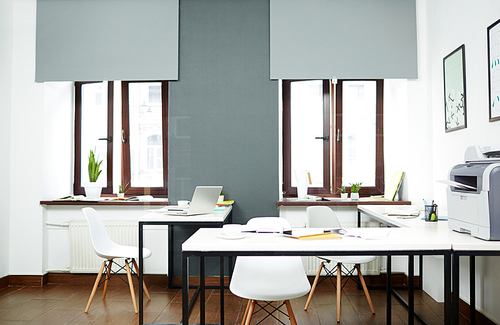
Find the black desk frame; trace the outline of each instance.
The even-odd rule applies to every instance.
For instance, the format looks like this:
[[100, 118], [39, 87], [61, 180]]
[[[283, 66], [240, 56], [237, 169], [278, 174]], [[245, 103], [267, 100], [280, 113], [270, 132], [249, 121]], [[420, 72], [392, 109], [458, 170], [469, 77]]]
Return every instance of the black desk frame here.
[[[168, 226], [168, 248], [167, 252], [168, 268], [168, 284], [169, 288], [173, 288], [172, 284], [173, 272], [173, 261], [174, 239], [174, 235], [173, 226], [177, 226], [181, 227], [186, 226], [213, 227], [222, 227], [223, 224], [232, 223], [232, 209], [223, 221], [165, 221], [159, 220], [143, 221], [139, 221], [138, 229], [139, 233], [138, 239], [139, 253], [139, 321], [139, 325], [142, 325], [144, 321], [143, 317], [144, 315], [144, 293], [142, 284], [144, 280], [143, 265], [144, 228], [144, 226], [150, 226], [157, 225]], [[193, 300], [200, 291], [204, 297], [204, 261], [202, 261], [200, 268], [203, 269], [203, 274], [200, 273], [201, 282], [203, 283], [203, 286], [197, 287], [197, 292]], [[221, 265], [221, 274], [223, 274], [223, 265]], [[221, 301], [224, 299], [221, 296]]]
[[[393, 227], [397, 227], [397, 226], [385, 221], [381, 220], [370, 214], [366, 212], [361, 212], [358, 208], [357, 221], [357, 228], [361, 227], [361, 222], [362, 218], [361, 214], [363, 213], [367, 214], [370, 218], [374, 219], [383, 224], [389, 228]], [[419, 290], [423, 289], [423, 255], [419, 255], [419, 282], [418, 286], [413, 289]], [[408, 307], [409, 307], [409, 303], [396, 291], [392, 287], [392, 293], [397, 299]], [[428, 324], [425, 320], [418, 312], [414, 312], [416, 317], [420, 319], [424, 324]], [[412, 269], [413, 273], [413, 267]]]
[[[188, 282], [188, 259], [195, 257], [200, 258], [200, 301], [205, 301], [204, 262], [205, 257], [217, 256], [221, 258], [220, 289], [220, 295], [221, 299], [220, 306], [220, 324], [224, 325], [224, 292], [223, 281], [224, 275], [223, 270], [224, 256], [230, 257], [243, 256], [306, 256], [329, 255], [374, 255], [387, 256], [387, 287], [391, 289], [387, 291], [387, 317], [386, 324], [391, 324], [391, 301], [392, 293], [391, 271], [391, 257], [398, 255], [409, 256], [409, 272], [408, 276], [409, 288], [408, 315], [408, 324], [414, 324], [414, 288], [413, 284], [414, 276], [414, 255], [444, 255], [444, 282], [445, 302], [444, 304], [445, 324], [452, 324], [451, 319], [452, 314], [451, 303], [451, 250], [420, 250], [398, 251], [333, 251], [222, 251], [217, 252], [199, 251], [182, 251], [182, 324], [188, 324], [189, 320], [188, 295], [188, 291], [189, 287]], [[200, 303], [200, 325], [205, 325], [205, 304]]]
[[475, 256], [500, 256], [500, 251], [490, 250], [454, 250], [453, 253], [452, 270], [453, 270], [452, 274], [453, 282], [452, 286], [453, 292], [453, 303], [452, 301], [453, 309], [453, 324], [458, 324], [459, 320], [459, 305], [460, 267], [459, 263], [461, 256], [469, 256], [469, 271], [470, 301], [469, 305], [470, 309], [470, 324], [472, 325], [476, 324], [476, 307], [475, 309], [476, 302], [475, 295], [476, 291], [475, 280]]

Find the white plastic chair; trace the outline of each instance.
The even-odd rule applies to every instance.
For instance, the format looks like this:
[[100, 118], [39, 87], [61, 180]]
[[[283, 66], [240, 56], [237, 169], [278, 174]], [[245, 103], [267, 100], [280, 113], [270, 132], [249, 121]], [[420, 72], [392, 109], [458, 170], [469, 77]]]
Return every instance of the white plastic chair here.
[[[373, 314], [375, 314], [373, 304], [360, 269], [360, 264], [371, 262], [376, 259], [376, 256], [318, 256], [318, 258], [322, 260], [311, 288], [304, 310], [307, 310], [320, 277], [321, 270], [325, 269], [327, 276], [331, 276], [337, 270], [337, 282], [336, 286], [337, 294], [337, 322], [340, 322], [341, 298], [341, 291], [344, 284], [350, 279], [357, 280], [352, 277], [354, 269], [345, 272], [346, 280], [342, 285], [342, 266], [347, 263], [356, 265], [354, 267], [357, 271], [359, 279], [359, 282], [362, 286], [367, 300]], [[307, 208], [307, 227], [330, 228], [341, 228], [340, 222], [332, 209], [326, 206], [311, 206]], [[335, 262], [336, 266], [329, 270], [324, 264], [331, 261]], [[322, 282], [326, 277], [321, 280]]]
[[[285, 304], [291, 324], [297, 324], [289, 300], [300, 297], [308, 293], [311, 287], [304, 270], [301, 258], [297, 256], [238, 256], [236, 261], [230, 285], [230, 291], [234, 294], [238, 296], [249, 300], [245, 312], [242, 324], [250, 324], [255, 308], [256, 304], [261, 308], [254, 313], [262, 310], [268, 313], [263, 320], [270, 316], [276, 318], [273, 314], [274, 310], [270, 312], [264, 309], [269, 306], [277, 310]], [[280, 231], [291, 227], [285, 218], [269, 217], [250, 218], [246, 226], [251, 229], [270, 231]], [[274, 301], [285, 301], [276, 308], [269, 304]], [[266, 302], [263, 307], [255, 301], [262, 301]]]
[[[115, 275], [119, 271], [112, 271], [113, 258], [125, 258], [125, 266], [121, 266], [116, 263], [121, 269], [126, 268], [129, 287], [134, 307], [135, 313], [138, 313], [138, 309], [132, 279], [131, 263], [135, 269], [136, 276], [139, 269], [135, 260], [139, 255], [138, 247], [132, 246], [126, 246], [117, 244], [111, 240], [100, 217], [95, 209], [87, 207], [82, 209], [89, 225], [93, 247], [96, 254], [105, 259], [102, 264], [98, 274], [85, 310], [87, 314], [98, 287], [100, 284], [100, 280], [104, 270], [106, 274], [104, 282], [103, 296], [103, 300], [105, 299], [107, 290], [108, 282], [111, 276]], [[149, 249], [143, 247], [143, 257], [146, 258], [150, 257], [152, 253]], [[144, 291], [149, 300], [151, 299], [145, 283], [143, 283]]]

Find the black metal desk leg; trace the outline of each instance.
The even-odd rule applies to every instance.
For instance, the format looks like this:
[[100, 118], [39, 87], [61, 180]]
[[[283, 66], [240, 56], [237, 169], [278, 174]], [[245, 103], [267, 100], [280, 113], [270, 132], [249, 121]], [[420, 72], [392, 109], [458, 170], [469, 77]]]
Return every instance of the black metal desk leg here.
[[184, 325], [188, 325], [189, 323], [189, 310], [188, 303], [189, 305], [188, 298], [189, 291], [188, 278], [189, 274], [188, 273], [188, 259], [186, 254], [182, 252], [182, 324]]
[[409, 290], [408, 295], [408, 323], [409, 325], [413, 325], [414, 323], [414, 255], [409, 255], [408, 258], [408, 286]]
[[224, 258], [222, 255], [220, 258], [220, 324], [223, 325], [224, 325]]
[[174, 236], [173, 225], [169, 225], [167, 226], [168, 230], [167, 232], [168, 234], [168, 242], [167, 253], [168, 283], [168, 287], [170, 288], [172, 287], [173, 279], [173, 259], [174, 248], [173, 250], [174, 244]]
[[205, 296], [205, 261], [203, 256], [200, 256], [200, 323], [201, 325], [205, 325], [205, 305], [206, 301]]
[[143, 318], [143, 286], [142, 284], [144, 280], [143, 277], [143, 226], [145, 226], [141, 223], [139, 223], [139, 244], [138, 242], [139, 250], [139, 256], [138, 258], [139, 270], [135, 270], [139, 273], [139, 325], [141, 325], [144, 323]]
[[[455, 252], [453, 255], [452, 272], [453, 285], [452, 292], [452, 299], [453, 319], [452, 324], [458, 324], [459, 320], [459, 258], [460, 258], [459, 254]], [[446, 277], [446, 268], [445, 271], [445, 284], [447, 280]], [[446, 290], [445, 293], [446, 295]]]
[[[444, 254], [444, 283], [445, 315], [445, 324], [455, 324], [452, 318], [452, 308], [456, 308], [452, 304], [452, 286], [451, 282], [452, 264], [452, 252], [450, 251]], [[453, 254], [453, 272], [457, 271], [457, 273], [453, 275], [453, 295], [455, 295], [455, 289], [458, 297], [458, 285], [459, 281], [458, 276], [459, 276], [458, 271], [458, 255]], [[458, 304], [457, 307], [457, 313], [456, 324], [458, 324]], [[457, 264], [455, 267], [455, 262]], [[456, 289], [455, 288], [456, 284]]]
[[391, 307], [392, 293], [391, 268], [392, 268], [391, 264], [392, 260], [392, 256], [391, 255], [387, 255], [387, 294], [386, 319], [386, 324], [389, 325], [391, 324]]
[[418, 289], [421, 290], [423, 290], [423, 255], [419, 255], [419, 285]]
[[476, 324], [476, 310], [475, 305], [476, 307], [475, 291], [476, 293], [475, 284], [475, 256], [471, 255], [470, 257], [469, 255], [470, 263], [470, 270], [469, 274], [470, 288], [470, 324], [472, 325]]
[[357, 226], [358, 228], [361, 227], [361, 213], [358, 209], [358, 215]]

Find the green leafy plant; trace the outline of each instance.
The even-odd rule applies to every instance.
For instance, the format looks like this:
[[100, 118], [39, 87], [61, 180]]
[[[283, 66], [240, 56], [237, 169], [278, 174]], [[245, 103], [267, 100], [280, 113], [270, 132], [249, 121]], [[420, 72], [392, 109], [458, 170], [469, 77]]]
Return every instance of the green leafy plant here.
[[346, 193], [346, 191], [345, 186], [340, 186], [342, 187], [338, 187], [338, 189], [340, 192], [341, 193]]
[[103, 160], [98, 161], [98, 157], [95, 156], [95, 148], [94, 150], [90, 150], [88, 167], [89, 177], [90, 182], [96, 182], [98, 178], [102, 171], [100, 168], [101, 164], [102, 164]]
[[125, 190], [129, 184], [128, 182], [127, 184], [123, 186], [120, 184], [119, 187], [119, 193], [124, 193]]
[[351, 193], [358, 193], [361, 187], [362, 183], [363, 182], [358, 182], [360, 183], [350, 183], [351, 187]]

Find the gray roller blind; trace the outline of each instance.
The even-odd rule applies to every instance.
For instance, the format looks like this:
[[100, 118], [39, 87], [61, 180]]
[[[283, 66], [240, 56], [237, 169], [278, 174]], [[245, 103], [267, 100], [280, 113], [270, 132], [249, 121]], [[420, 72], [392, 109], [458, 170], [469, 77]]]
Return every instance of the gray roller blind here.
[[355, 78], [359, 79], [398, 78], [415, 79], [417, 75], [416, 5], [414, 0], [270, 0], [270, 55], [271, 79], [304, 79]]
[[36, 67], [36, 82], [57, 81], [126, 80], [178, 80], [178, 34], [179, 0], [37, 0]]

